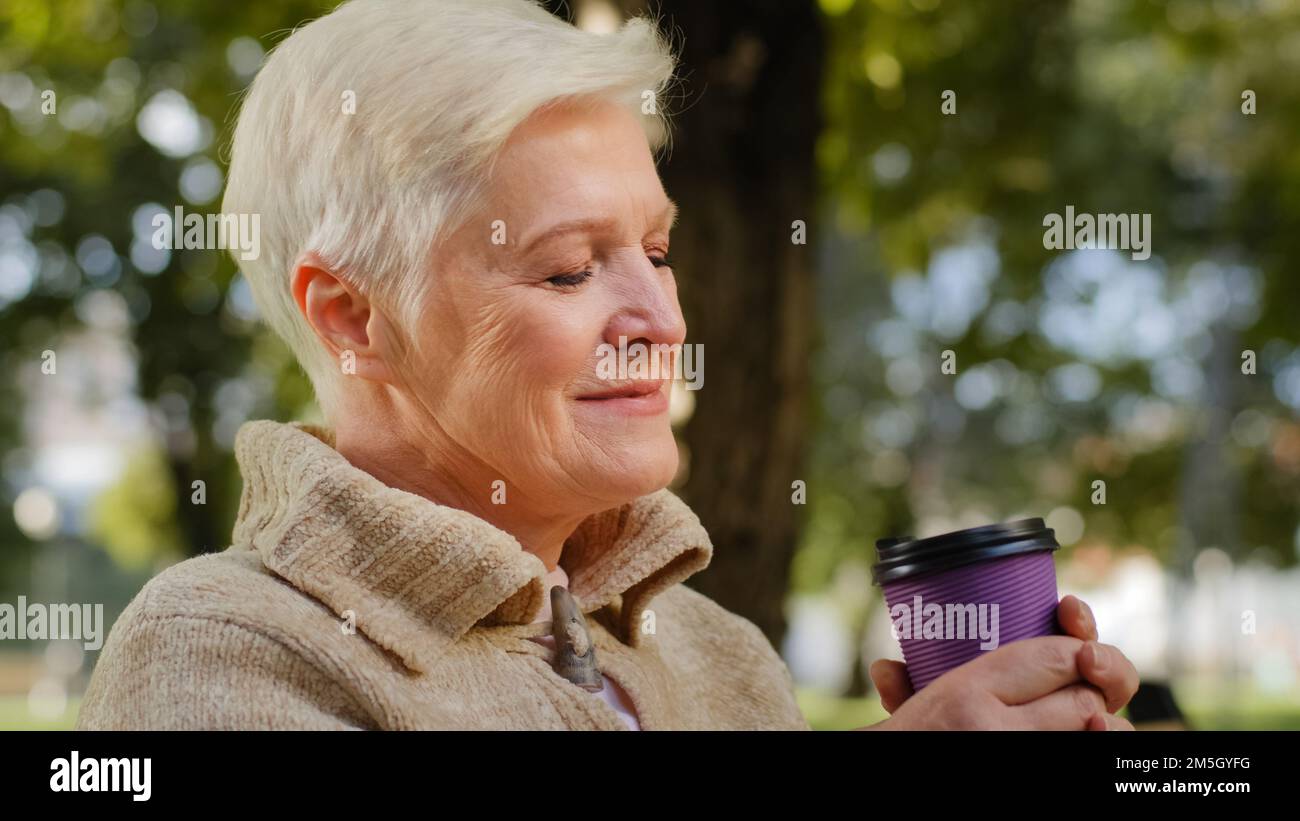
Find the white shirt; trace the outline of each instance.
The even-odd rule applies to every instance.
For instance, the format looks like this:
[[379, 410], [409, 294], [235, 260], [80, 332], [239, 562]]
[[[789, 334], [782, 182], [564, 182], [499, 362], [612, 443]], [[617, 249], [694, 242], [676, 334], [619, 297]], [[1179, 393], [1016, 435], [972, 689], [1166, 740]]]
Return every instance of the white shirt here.
[[[620, 686], [602, 673], [603, 689], [596, 694], [612, 707], [631, 730], [640, 730], [639, 723], [631, 700]], [[556, 569], [546, 574], [544, 586], [547, 594], [543, 597], [543, 607], [534, 621], [551, 622], [550, 590], [552, 586], [561, 586], [568, 590], [568, 577], [563, 568], [557, 565]], [[531, 639], [546, 646], [554, 652], [555, 640], [552, 634]]]

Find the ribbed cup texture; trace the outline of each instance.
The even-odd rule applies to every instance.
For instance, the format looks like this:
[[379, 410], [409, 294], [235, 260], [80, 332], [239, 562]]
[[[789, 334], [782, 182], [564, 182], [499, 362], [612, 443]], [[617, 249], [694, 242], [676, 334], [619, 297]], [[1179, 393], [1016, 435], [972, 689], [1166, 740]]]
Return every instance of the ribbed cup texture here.
[[[995, 623], [991, 606], [984, 608], [986, 628], [996, 624], [997, 647], [1022, 639], [1062, 633], [1055, 618], [1058, 604], [1055, 570], [1051, 551], [1045, 550], [1021, 555], [981, 562], [953, 569], [888, 583], [883, 587], [891, 618], [898, 630], [900, 643], [914, 691], [919, 691], [944, 673], [996, 648], [982, 649], [978, 618], [963, 617], [967, 625], [966, 638], [957, 638], [955, 615], [949, 617], [948, 604], [976, 605], [977, 615], [980, 605], [998, 605]], [[926, 623], [924, 607], [931, 604], [939, 605], [944, 611], [944, 638], [924, 638], [924, 633], [914, 628]], [[907, 606], [905, 618], [894, 618], [895, 608], [899, 604]], [[921, 614], [916, 614], [916, 596], [920, 596]]]

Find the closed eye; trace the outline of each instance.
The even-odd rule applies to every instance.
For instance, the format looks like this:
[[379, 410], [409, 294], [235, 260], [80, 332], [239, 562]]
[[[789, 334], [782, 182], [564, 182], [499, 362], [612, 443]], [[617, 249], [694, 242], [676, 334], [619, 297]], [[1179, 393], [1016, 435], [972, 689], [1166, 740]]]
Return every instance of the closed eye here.
[[672, 268], [672, 263], [665, 255], [661, 256], [650, 255], [648, 258], [656, 268]]
[[592, 276], [592, 272], [587, 270], [576, 273], [552, 276], [545, 281], [562, 288], [574, 288], [579, 286]]

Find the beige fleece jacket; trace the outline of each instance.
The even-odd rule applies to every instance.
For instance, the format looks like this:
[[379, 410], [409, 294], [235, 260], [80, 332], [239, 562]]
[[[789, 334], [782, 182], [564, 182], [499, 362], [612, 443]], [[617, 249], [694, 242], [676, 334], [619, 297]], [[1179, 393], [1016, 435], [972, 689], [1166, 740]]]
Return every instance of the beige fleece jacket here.
[[[239, 429], [235, 447], [245, 486], [230, 548], [181, 562], [150, 580], [117, 620], [101, 652], [80, 710], [79, 729], [627, 729], [609, 704], [553, 672], [548, 648], [528, 637], [549, 632], [549, 624], [529, 624], [543, 606], [545, 566], [508, 534], [472, 515], [390, 487], [355, 467], [334, 449], [331, 430], [301, 423], [254, 421]], [[588, 624], [600, 669], [631, 697], [642, 729], [809, 729], [795, 702], [790, 671], [757, 626], [680, 583], [710, 563], [710, 539], [691, 510], [666, 489], [587, 519], [566, 543], [560, 562]]]

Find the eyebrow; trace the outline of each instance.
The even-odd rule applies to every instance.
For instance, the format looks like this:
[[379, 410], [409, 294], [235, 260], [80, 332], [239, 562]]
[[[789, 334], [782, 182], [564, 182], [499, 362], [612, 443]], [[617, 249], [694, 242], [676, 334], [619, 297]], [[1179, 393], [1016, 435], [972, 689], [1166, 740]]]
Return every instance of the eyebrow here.
[[[534, 238], [523, 243], [523, 252], [527, 253], [555, 238], [572, 233], [594, 233], [609, 230], [616, 225], [616, 220], [610, 217], [593, 217], [562, 222], [550, 227]], [[667, 197], [667, 204], [656, 221], [656, 225], [664, 225], [670, 230], [675, 225], [679, 211], [677, 202]]]

